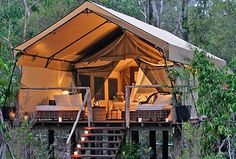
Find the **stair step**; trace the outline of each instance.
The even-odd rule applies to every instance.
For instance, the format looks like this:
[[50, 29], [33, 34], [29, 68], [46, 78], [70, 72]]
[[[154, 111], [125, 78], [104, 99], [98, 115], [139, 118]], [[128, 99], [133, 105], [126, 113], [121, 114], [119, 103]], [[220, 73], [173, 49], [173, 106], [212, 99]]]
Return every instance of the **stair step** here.
[[72, 155], [72, 158], [82, 158], [89, 157], [93, 157], [97, 159], [98, 158], [114, 158], [117, 156], [115, 155], [98, 155], [84, 154], [83, 155], [81, 154], [77, 155]]
[[76, 150], [105, 150], [112, 151], [119, 150], [119, 148], [113, 148], [99, 147], [82, 147], [80, 148], [76, 148]]
[[90, 140], [86, 140], [84, 141], [80, 141], [77, 143], [115, 143], [113, 144], [117, 143], [121, 143], [123, 141], [100, 141]]
[[83, 129], [88, 130], [124, 130], [127, 128], [125, 127], [86, 127]]
[[81, 134], [82, 137], [86, 137], [95, 136], [124, 136], [124, 134], [123, 133], [115, 134], [109, 133], [111, 134], [105, 133], [91, 133], [87, 134]]

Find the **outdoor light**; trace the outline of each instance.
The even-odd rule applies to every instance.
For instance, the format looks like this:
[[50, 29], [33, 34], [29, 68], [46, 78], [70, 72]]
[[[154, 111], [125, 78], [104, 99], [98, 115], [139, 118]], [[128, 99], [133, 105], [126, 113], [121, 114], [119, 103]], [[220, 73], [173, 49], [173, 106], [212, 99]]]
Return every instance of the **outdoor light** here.
[[62, 122], [62, 118], [60, 117], [58, 117], [58, 121], [61, 122]]
[[138, 122], [142, 122], [142, 118], [138, 118]]
[[23, 117], [24, 120], [28, 120], [29, 118], [29, 116], [27, 112], [26, 112]]
[[69, 94], [69, 91], [67, 90], [63, 90], [62, 93], [64, 95]]
[[89, 133], [86, 129], [84, 133], [87, 134]]
[[14, 119], [16, 114], [15, 113], [14, 111], [11, 111], [9, 114], [11, 120], [13, 120]]
[[168, 118], [166, 118], [165, 121], [168, 122], [169, 122]]
[[81, 148], [81, 145], [79, 144], [77, 144], [77, 148]]
[[81, 137], [81, 141], [85, 141], [85, 137]]
[[74, 151], [74, 155], [78, 155], [78, 152], [76, 151]]

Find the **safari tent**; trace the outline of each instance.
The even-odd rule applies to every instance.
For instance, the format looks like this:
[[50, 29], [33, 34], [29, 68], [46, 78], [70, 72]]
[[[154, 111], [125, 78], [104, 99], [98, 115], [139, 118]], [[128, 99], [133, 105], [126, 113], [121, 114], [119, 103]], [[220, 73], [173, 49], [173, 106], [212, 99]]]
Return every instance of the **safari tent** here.
[[[88, 113], [88, 117], [92, 122], [98, 112], [99, 115], [105, 114], [104, 118], [98, 118], [98, 119], [109, 122], [109, 119], [124, 120], [128, 128], [131, 121], [142, 122], [143, 115], [148, 107], [151, 111], [156, 110], [157, 119], [152, 123], [174, 122], [170, 114], [172, 113], [172, 107], [159, 106], [174, 97], [171, 96], [172, 82], [168, 77], [168, 71], [170, 68], [184, 66], [188, 65], [193, 57], [194, 49], [200, 49], [168, 32], [145, 23], [132, 17], [128, 16], [92, 2], [87, 1], [60, 20], [55, 23], [32, 38], [16, 47], [15, 51], [17, 58], [17, 65], [22, 67], [21, 89], [19, 93], [19, 111], [22, 113], [34, 113], [39, 111], [44, 113], [43, 118], [49, 111], [61, 111], [74, 111], [75, 117], [79, 111], [80, 115]], [[69, 107], [65, 103], [66, 97], [60, 102], [55, 95], [60, 96], [65, 90], [69, 91], [69, 94], [78, 93], [83, 96], [73, 102], [80, 102]], [[158, 106], [138, 106], [142, 100], [155, 92], [158, 92]], [[211, 54], [207, 53], [207, 55], [214, 64], [218, 66], [224, 66], [227, 62]], [[60, 107], [55, 107], [51, 108], [49, 101], [56, 100], [56, 104], [63, 103]], [[95, 106], [106, 107], [96, 110], [92, 111]], [[79, 106], [87, 104], [87, 110]], [[137, 109], [141, 117], [134, 113]], [[173, 102], [167, 104], [173, 106]], [[99, 104], [95, 105], [98, 100]]]

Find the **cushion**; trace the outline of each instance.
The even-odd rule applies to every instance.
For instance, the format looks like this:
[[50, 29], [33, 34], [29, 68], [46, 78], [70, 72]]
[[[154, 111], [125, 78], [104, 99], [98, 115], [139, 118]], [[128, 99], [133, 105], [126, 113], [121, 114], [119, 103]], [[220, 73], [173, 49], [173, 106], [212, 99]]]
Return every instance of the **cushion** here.
[[172, 100], [172, 96], [173, 95], [169, 94], [166, 95], [158, 94], [157, 98], [153, 104], [160, 105], [162, 105], [171, 104]]
[[70, 96], [70, 101], [72, 106], [81, 106], [82, 104], [82, 95], [80, 92], [79, 94], [71, 95]]
[[138, 105], [137, 110], [163, 110], [163, 106], [159, 105], [155, 105], [155, 106], [152, 104], [141, 104], [143, 105]]
[[64, 94], [62, 95], [54, 95], [55, 101], [57, 106], [71, 106], [70, 98], [69, 94]]

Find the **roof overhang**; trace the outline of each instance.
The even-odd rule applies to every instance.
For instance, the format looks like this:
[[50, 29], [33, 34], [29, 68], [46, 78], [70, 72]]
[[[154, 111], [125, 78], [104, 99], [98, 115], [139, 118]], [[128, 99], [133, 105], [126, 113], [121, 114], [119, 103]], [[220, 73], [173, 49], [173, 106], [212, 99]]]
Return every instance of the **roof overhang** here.
[[[92, 2], [87, 1], [60, 20], [32, 38], [15, 48], [15, 49], [20, 57], [17, 64], [35, 67], [41, 67], [59, 70], [71, 70], [77, 62], [84, 58], [94, 54], [98, 52], [117, 39], [122, 35], [125, 30], [131, 33], [139, 38], [144, 40], [152, 47], [165, 53], [167, 60], [186, 64], [190, 63], [194, 53], [193, 50], [194, 46], [172, 34], [164, 30], [155, 27], [131, 17], [104, 7]], [[221, 66], [226, 65], [225, 61], [211, 54], [207, 54], [215, 65]]]

